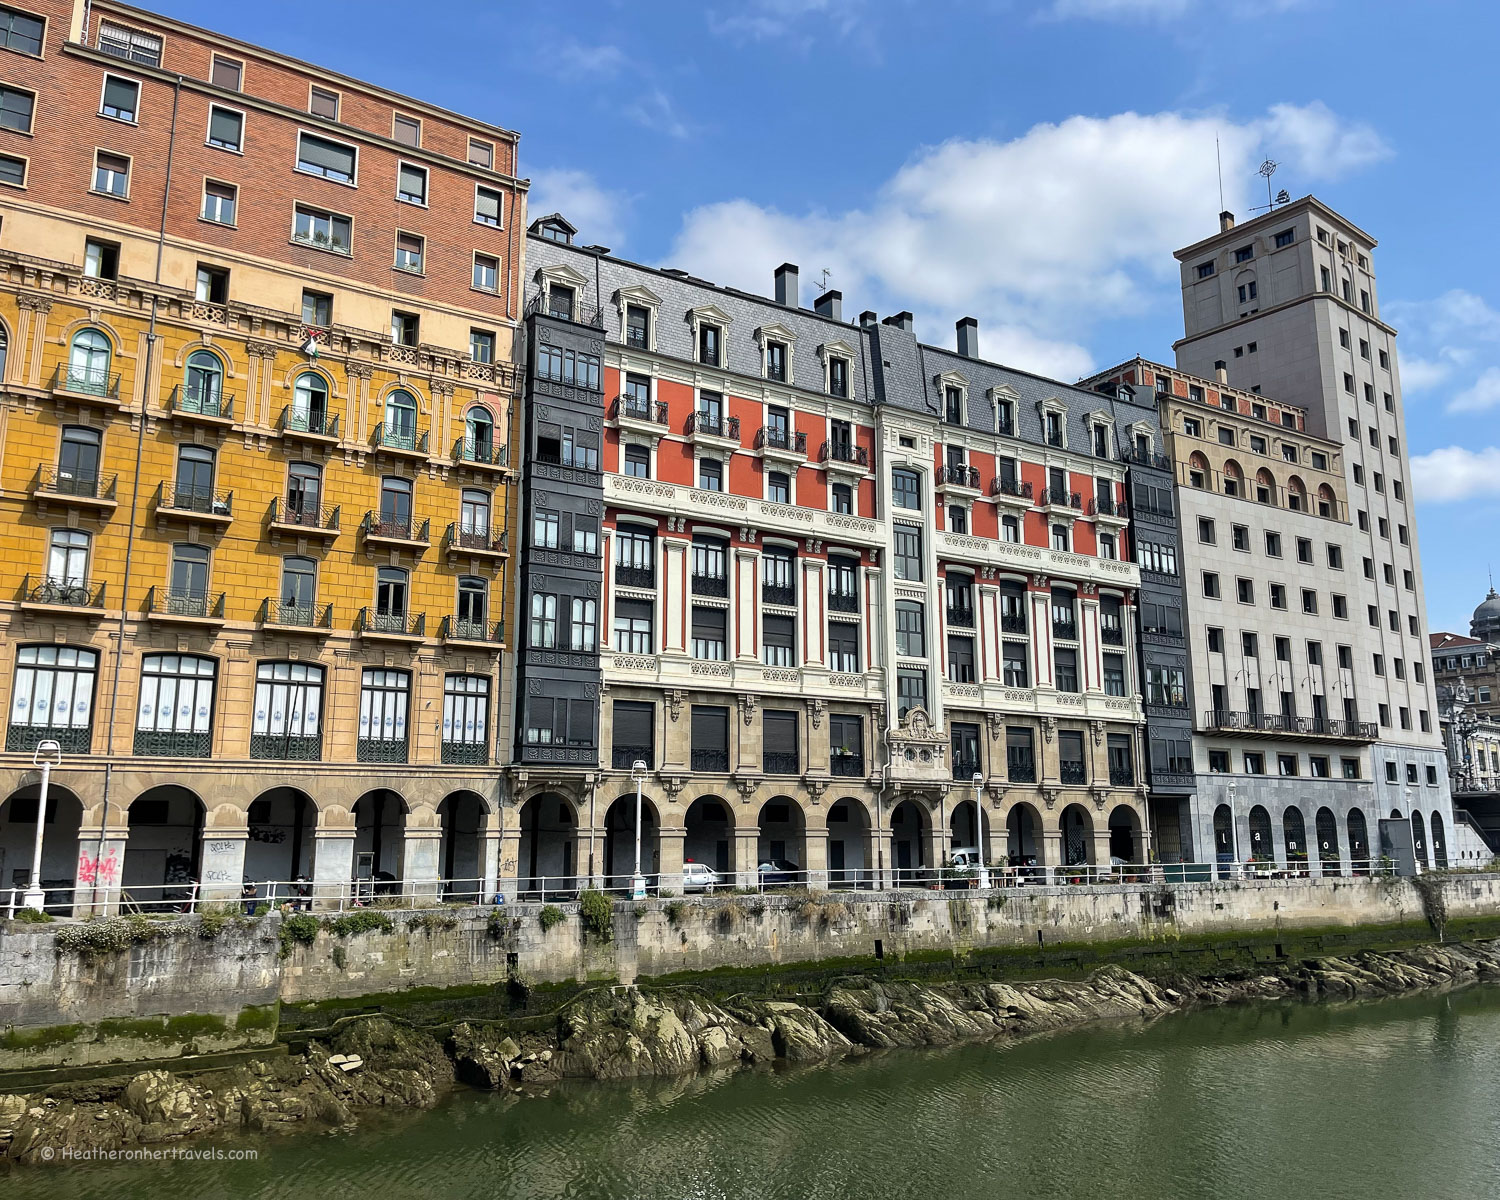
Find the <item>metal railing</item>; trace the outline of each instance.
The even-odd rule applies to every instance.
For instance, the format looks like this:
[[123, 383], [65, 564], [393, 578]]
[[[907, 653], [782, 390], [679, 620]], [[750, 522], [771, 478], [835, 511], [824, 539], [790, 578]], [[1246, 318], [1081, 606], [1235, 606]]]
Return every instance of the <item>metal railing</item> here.
[[787, 607], [794, 606], [796, 602], [796, 593], [794, 585], [786, 584], [762, 583], [762, 602], [766, 604]]
[[1128, 505], [1124, 502], [1106, 498], [1095, 497], [1089, 501], [1088, 509], [1089, 515], [1100, 516], [1110, 516], [1124, 520], [1128, 515]]
[[405, 541], [427, 545], [430, 541], [430, 518], [424, 518], [420, 527], [413, 529], [413, 518], [385, 517], [371, 509], [366, 513], [361, 525], [362, 532], [367, 539]]
[[119, 373], [111, 373], [108, 368], [85, 368], [59, 364], [52, 377], [51, 390], [115, 400], [119, 398], [121, 377]]
[[1112, 786], [1120, 786], [1125, 787], [1134, 786], [1136, 779], [1134, 768], [1131, 764], [1121, 765], [1112, 763], [1109, 768], [1109, 781]]
[[649, 770], [654, 767], [654, 747], [650, 745], [635, 745], [613, 744], [611, 752], [612, 768], [616, 770], [630, 770], [637, 761], [644, 762]]
[[860, 608], [857, 593], [830, 590], [827, 594], [828, 609], [832, 612], [857, 613]]
[[429, 433], [425, 430], [418, 432], [417, 430], [392, 427], [383, 420], [375, 428], [372, 438], [372, 445], [379, 448], [425, 455], [428, 451]]
[[717, 773], [724, 773], [728, 771], [728, 751], [692, 748], [690, 752], [690, 766], [693, 771], [699, 771]]
[[591, 307], [584, 305], [576, 298], [569, 304], [554, 311], [549, 306], [550, 289], [536, 293], [528, 302], [525, 311], [525, 316], [540, 315], [567, 322], [604, 329], [604, 312], [602, 307]]
[[971, 785], [973, 777], [977, 774], [982, 774], [978, 759], [963, 757], [953, 757], [951, 778], [956, 781]]
[[692, 594], [717, 598], [726, 598], [728, 594], [728, 581], [727, 576], [709, 576], [694, 574], [692, 578]]
[[381, 633], [406, 637], [425, 637], [426, 614], [389, 613], [373, 612], [368, 607], [360, 608], [356, 624], [356, 633]]
[[90, 754], [92, 745], [92, 725], [63, 725], [19, 724], [13, 720], [7, 729], [5, 745], [6, 752], [34, 752], [42, 741], [56, 741], [65, 753], [76, 754]]
[[740, 419], [736, 416], [723, 417], [696, 411], [687, 418], [684, 433], [689, 436], [708, 436], [738, 441], [740, 436]]
[[617, 420], [622, 417], [637, 420], [641, 420], [664, 426], [668, 425], [669, 417], [668, 405], [664, 402], [654, 402], [622, 394], [612, 401], [608, 415], [610, 419]]
[[1078, 640], [1077, 623], [1073, 620], [1061, 620], [1054, 618], [1052, 622], [1053, 636], [1060, 640], [1074, 641]]
[[83, 474], [57, 466], [38, 467], [35, 492], [39, 493], [105, 501], [116, 500], [117, 476], [112, 475], [105, 479], [95, 473]]
[[763, 751], [763, 771], [770, 775], [796, 775], [800, 773], [800, 760], [798, 752], [785, 752]]
[[300, 735], [264, 733], [251, 733], [249, 751], [251, 759], [290, 761], [319, 761], [321, 757], [321, 735]]
[[972, 606], [958, 605], [949, 604], [946, 609], [946, 621], [949, 626], [961, 628], [974, 628], [975, 624], [974, 610]]
[[453, 450], [453, 459], [458, 462], [500, 467], [508, 467], [509, 460], [508, 445], [495, 445], [493, 441], [488, 439], [476, 439], [465, 436], [456, 440]]
[[262, 625], [298, 628], [332, 630], [334, 612], [332, 604], [298, 604], [274, 597], [266, 597], [263, 601], [258, 619]]
[[358, 762], [375, 763], [403, 764], [409, 762], [409, 740], [405, 738], [358, 738], [356, 744], [356, 758]]
[[646, 567], [634, 566], [616, 563], [614, 567], [614, 582], [619, 586], [650, 589], [655, 587], [655, 572], [653, 567]]
[[168, 401], [168, 410], [175, 414], [193, 415], [228, 420], [233, 420], [234, 397], [216, 388], [195, 388], [188, 385], [180, 385], [173, 388]]
[[488, 765], [490, 759], [488, 741], [455, 741], [445, 740], [441, 742], [440, 757], [442, 763], [448, 765]]
[[1028, 500], [1033, 498], [1034, 492], [1033, 483], [996, 476], [991, 480], [990, 495], [1005, 495]]
[[1036, 783], [1037, 775], [1034, 755], [1029, 753], [1023, 755], [1007, 750], [1006, 773], [1007, 781], [1013, 783]]
[[443, 616], [439, 629], [439, 637], [446, 641], [457, 641], [498, 645], [503, 644], [503, 629], [501, 621], [477, 620], [457, 614]]
[[847, 778], [862, 778], [865, 774], [865, 760], [862, 754], [835, 751], [830, 754], [830, 773], [832, 777]]
[[805, 432], [793, 432], [781, 427], [764, 426], [758, 430], [755, 441], [755, 448], [763, 450], [767, 449], [806, 454], [807, 440]]
[[1065, 507], [1080, 511], [1082, 507], [1081, 493], [1047, 488], [1040, 494], [1039, 505], [1044, 506]]
[[869, 468], [869, 453], [867, 448], [861, 445], [824, 441], [820, 449], [819, 458], [820, 463], [842, 463], [865, 468]]
[[148, 615], [219, 620], [224, 620], [225, 602], [225, 593], [220, 593], [216, 596], [205, 593], [183, 592], [153, 586], [147, 593], [145, 610]]
[[946, 484], [977, 490], [980, 486], [980, 475], [978, 469], [964, 464], [947, 463], [942, 470], [942, 480]]
[[1026, 634], [1028, 630], [1028, 622], [1025, 613], [1003, 613], [1000, 619], [1001, 631], [1005, 633]]
[[46, 576], [36, 577], [28, 574], [22, 578], [21, 599], [23, 603], [42, 604], [64, 607], [101, 610], [105, 607], [105, 584], [91, 586], [84, 580]]
[[294, 504], [290, 499], [284, 501], [279, 498], [272, 501], [268, 523], [327, 531], [336, 531], [340, 530], [341, 506], [326, 507], [301, 503]]
[[163, 481], [158, 486], [156, 506], [164, 511], [190, 513], [219, 517], [232, 517], [233, 492], [219, 492], [209, 488], [187, 487]]
[[1124, 646], [1124, 632], [1122, 627], [1118, 625], [1101, 625], [1101, 639], [1104, 644], [1118, 646]]
[[1373, 722], [1350, 721], [1332, 718], [1273, 713], [1246, 712], [1214, 709], [1204, 713], [1205, 727], [1229, 731], [1289, 734], [1354, 740], [1373, 741], [1378, 737], [1378, 725]]
[[1120, 461], [1129, 464], [1144, 466], [1163, 471], [1170, 471], [1172, 466], [1170, 458], [1166, 455], [1161, 453], [1142, 450], [1134, 446], [1129, 446], [1121, 449], [1119, 456]]
[[447, 526], [444, 537], [444, 543], [447, 548], [458, 550], [471, 550], [492, 553], [508, 553], [508, 531], [503, 530], [492, 537], [489, 527], [462, 527], [456, 521]]
[[133, 754], [137, 756], [150, 756], [192, 758], [208, 758], [211, 754], [211, 733], [205, 732], [137, 729], [134, 736]]
[[335, 439], [339, 438], [339, 419], [337, 415], [331, 415], [323, 411], [298, 412], [291, 406], [285, 406], [282, 411], [278, 420], [278, 428], [282, 433], [304, 434], [315, 437]]
[[1085, 783], [1087, 778], [1086, 763], [1079, 761], [1060, 761], [1059, 766], [1059, 779], [1063, 784], [1072, 785], [1080, 785]]

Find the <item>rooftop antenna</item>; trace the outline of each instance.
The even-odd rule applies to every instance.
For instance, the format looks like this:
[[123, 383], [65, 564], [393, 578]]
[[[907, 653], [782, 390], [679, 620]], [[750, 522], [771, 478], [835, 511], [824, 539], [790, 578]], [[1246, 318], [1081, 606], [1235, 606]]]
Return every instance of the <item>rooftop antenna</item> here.
[[1225, 210], [1222, 174], [1222, 163], [1220, 147], [1220, 138], [1216, 131], [1215, 141], [1216, 145], [1216, 165], [1218, 174], [1218, 178], [1220, 205], [1220, 212]]
[[1288, 203], [1290, 199], [1289, 195], [1284, 189], [1273, 197], [1271, 179], [1280, 165], [1276, 162], [1268, 158], [1260, 166], [1257, 173], [1264, 177], [1266, 181], [1268, 201], [1266, 206], [1254, 206], [1250, 211], [1270, 211], [1279, 203]]
[[824, 291], [828, 290], [831, 273], [829, 269], [825, 267], [821, 271], [821, 278], [816, 281], [816, 285], [820, 291]]

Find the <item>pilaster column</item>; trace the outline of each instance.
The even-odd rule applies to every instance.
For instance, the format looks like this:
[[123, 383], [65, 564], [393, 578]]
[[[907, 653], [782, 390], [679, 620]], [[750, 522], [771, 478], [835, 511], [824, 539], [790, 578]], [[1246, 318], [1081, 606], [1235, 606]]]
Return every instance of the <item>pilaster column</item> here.
[[320, 908], [339, 908], [346, 902], [350, 893], [354, 862], [355, 828], [322, 828], [320, 815], [320, 826], [314, 833], [313, 894], [314, 906]]
[[1080, 615], [1080, 667], [1082, 691], [1102, 691], [1102, 665], [1099, 623], [1099, 601], [1096, 589], [1079, 587]]
[[479, 872], [481, 880], [481, 904], [492, 903], [498, 891], [498, 875], [502, 834], [499, 824], [499, 813], [486, 813], [484, 817], [484, 824], [480, 835], [479, 858]]
[[827, 600], [826, 563], [821, 559], [799, 558], [801, 581], [799, 619], [802, 650], [801, 661], [803, 666], [827, 667]]
[[659, 582], [660, 625], [662, 633], [662, 649], [666, 652], [685, 653], [689, 627], [690, 581], [688, 574], [689, 565], [688, 552], [690, 543], [684, 538], [668, 537], [661, 540], [661, 576]]
[[248, 838], [248, 829], [230, 830], [205, 828], [201, 837], [200, 900], [218, 902], [240, 899], [244, 880], [245, 849]]
[[828, 832], [826, 827], [821, 829], [808, 828], [805, 833], [806, 862], [802, 864], [806, 873], [806, 884], [811, 889], [824, 891], [827, 887], [827, 856]]
[[403, 832], [402, 879], [403, 895], [436, 899], [439, 893], [439, 865], [442, 828], [412, 828], [410, 818]]
[[658, 834], [658, 890], [669, 889], [681, 894], [683, 884], [682, 875], [685, 852], [686, 827], [682, 825], [662, 825]]
[[1110, 865], [1110, 841], [1107, 823], [1108, 813], [1094, 812], [1095, 823], [1093, 834], [1093, 857], [1095, 865], [1106, 868]]
[[1033, 577], [1027, 596], [1030, 613], [1029, 623], [1031, 635], [1032, 679], [1035, 688], [1055, 688], [1055, 682], [1052, 651], [1052, 630], [1050, 608], [1050, 581], [1044, 576], [1037, 575]]
[[752, 547], [735, 547], [732, 552], [733, 564], [729, 635], [732, 657], [741, 661], [754, 662], [760, 659], [761, 628], [760, 613], [760, 552]]
[[980, 682], [999, 682], [1001, 678], [1001, 633], [999, 621], [999, 588], [993, 585], [976, 585], [976, 615], [979, 657], [978, 666]]
[[759, 837], [759, 826], [753, 824], [748, 827], [738, 825], [734, 832], [734, 871], [736, 879], [736, 886], [743, 888], [754, 888], [758, 887]]
[[[503, 826], [499, 832], [499, 858], [496, 880], [496, 890], [507, 903], [514, 903], [518, 893], [519, 850], [522, 832], [518, 824], [511, 823]], [[519, 808], [511, 810], [515, 821], [519, 821]]]
[[97, 826], [90, 828], [85, 824], [79, 831], [75, 879], [77, 888], [94, 890], [75, 892], [73, 916], [78, 917], [93, 915], [114, 915], [118, 910], [123, 859], [128, 838], [128, 826], [122, 825], [106, 828], [101, 849], [100, 831]]

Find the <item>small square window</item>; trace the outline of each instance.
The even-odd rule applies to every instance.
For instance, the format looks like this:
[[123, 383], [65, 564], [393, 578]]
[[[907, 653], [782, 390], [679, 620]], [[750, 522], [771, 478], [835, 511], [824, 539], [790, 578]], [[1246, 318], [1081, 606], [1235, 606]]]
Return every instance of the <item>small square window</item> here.
[[240, 152], [242, 148], [244, 120], [243, 114], [233, 110], [212, 106], [210, 112], [207, 142], [211, 146], [236, 152]]
[[418, 273], [422, 272], [424, 260], [424, 239], [418, 235], [407, 233], [398, 233], [396, 241], [396, 251], [395, 266], [400, 269]]
[[7, 155], [0, 155], [0, 184], [4, 184], [17, 187], [25, 187], [26, 181], [27, 163], [25, 159]]
[[473, 287], [479, 290], [493, 292], [497, 290], [498, 280], [499, 260], [493, 256], [475, 253], [473, 269]]
[[477, 363], [489, 364], [494, 362], [495, 348], [495, 334], [491, 331], [476, 329], [471, 329], [470, 338], [470, 359]]
[[96, 154], [93, 191], [125, 199], [128, 194], [130, 160], [124, 156], [100, 151]]
[[422, 125], [419, 119], [398, 114], [393, 117], [393, 139], [403, 145], [415, 148], [420, 146]]
[[488, 170], [493, 168], [493, 144], [489, 142], [471, 138], [468, 144], [468, 162], [472, 165]]
[[398, 199], [406, 203], [421, 205], [427, 205], [428, 183], [428, 173], [426, 168], [402, 162], [398, 168]]
[[31, 133], [35, 102], [35, 97], [33, 93], [21, 89], [0, 85], [0, 127], [26, 133]]
[[236, 60], [225, 58], [215, 54], [212, 59], [211, 82], [216, 86], [227, 90], [240, 91], [242, 84], [243, 64]]
[[475, 222], [498, 228], [502, 227], [502, 196], [499, 191], [481, 186], [477, 186], [475, 196]]
[[231, 226], [236, 225], [237, 189], [235, 185], [210, 180], [206, 180], [204, 186], [202, 216], [204, 220]]
[[332, 295], [304, 289], [302, 301], [302, 320], [305, 325], [324, 327], [331, 325], [333, 299]]
[[339, 97], [338, 93], [315, 86], [310, 87], [309, 112], [313, 115], [332, 121], [337, 121], [339, 112]]
[[130, 123], [135, 123], [137, 119], [140, 91], [140, 85], [137, 81], [107, 74], [104, 78], [100, 115]]

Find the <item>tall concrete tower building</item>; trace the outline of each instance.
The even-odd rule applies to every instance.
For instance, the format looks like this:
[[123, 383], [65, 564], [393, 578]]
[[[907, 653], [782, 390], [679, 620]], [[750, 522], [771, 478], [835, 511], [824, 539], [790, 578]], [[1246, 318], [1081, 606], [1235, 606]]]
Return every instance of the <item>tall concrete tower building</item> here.
[[[1453, 820], [1434, 690], [1426, 665], [1427, 628], [1394, 329], [1381, 319], [1373, 237], [1311, 196], [1274, 209], [1241, 226], [1222, 213], [1219, 233], [1175, 252], [1181, 264], [1185, 335], [1175, 346], [1178, 369], [1304, 409], [1305, 431], [1341, 448], [1327, 460], [1342, 467], [1347, 504], [1343, 562], [1318, 562], [1340, 602], [1330, 624], [1337, 632], [1338, 671], [1328, 695], [1329, 717], [1376, 725], [1374, 741], [1366, 741], [1371, 782], [1350, 789], [1350, 804], [1363, 792], [1375, 836], [1375, 818], [1383, 818], [1382, 843], [1401, 832], [1390, 823], [1398, 815], [1409, 823], [1418, 863], [1446, 860]], [[1266, 478], [1273, 497], [1281, 487], [1296, 488], [1300, 464], [1291, 455]], [[1226, 783], [1228, 797], [1238, 820], [1256, 788]], [[1249, 577], [1274, 575], [1276, 563], [1253, 563], [1258, 548], [1253, 538], [1242, 574]], [[1294, 674], [1322, 677], [1318, 664], [1308, 662]], [[1225, 674], [1230, 694], [1237, 673]], [[1242, 708], [1231, 693], [1229, 708]]]

